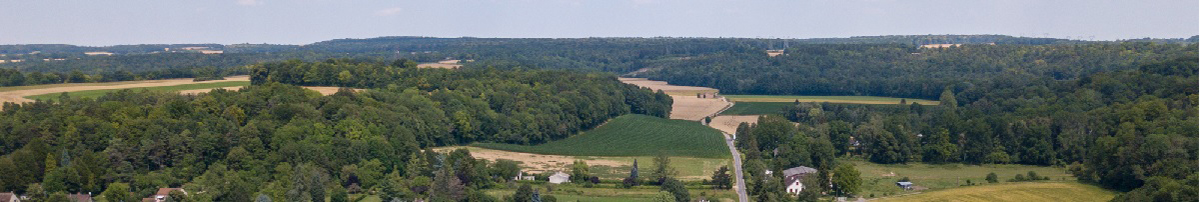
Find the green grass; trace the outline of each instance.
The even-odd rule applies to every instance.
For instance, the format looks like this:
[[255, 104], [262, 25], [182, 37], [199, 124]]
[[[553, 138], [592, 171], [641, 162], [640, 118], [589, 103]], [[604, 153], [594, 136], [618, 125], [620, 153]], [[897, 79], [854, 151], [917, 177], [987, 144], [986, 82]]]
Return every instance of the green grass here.
[[715, 129], [705, 126], [693, 121], [664, 119], [656, 117], [641, 115], [624, 115], [613, 119], [601, 126], [568, 138], [534, 146], [491, 143], [477, 143], [472, 146], [501, 150], [531, 153], [576, 156], [654, 156], [661, 153], [671, 156], [714, 158], [730, 157], [730, 153], [724, 142], [723, 135]]
[[996, 201], [1011, 201], [1018, 202], [1041, 201], [1108, 201], [1115, 197], [1116, 193], [1095, 186], [1072, 182], [1024, 182], [1022, 183], [1007, 183], [995, 185], [983, 185], [933, 191], [901, 196], [883, 198], [877, 201]]
[[[988, 173], [996, 172], [1001, 182], [1011, 179], [1017, 174], [1025, 175], [1030, 171], [1035, 171], [1041, 176], [1050, 176], [1049, 182], [1074, 182], [1076, 179], [1062, 168], [1024, 165], [976, 165], [948, 164], [936, 165], [919, 163], [899, 164], [877, 164], [855, 159], [839, 159], [843, 163], [853, 163], [860, 172], [863, 180], [861, 196], [868, 197], [873, 194], [878, 197], [910, 193], [914, 191], [906, 191], [896, 187], [895, 182], [904, 177], [908, 177], [917, 186], [930, 188], [926, 191], [956, 188], [966, 184], [967, 179], [977, 185], [989, 185], [985, 179]], [[895, 176], [883, 176], [894, 172]]]
[[794, 104], [790, 102], [736, 102], [732, 107], [722, 112], [721, 115], [753, 115], [776, 114], [780, 113], [786, 107]]
[[909, 103], [916, 102], [922, 105], [938, 105], [938, 101], [911, 98], [900, 98], [869, 96], [806, 96], [784, 95], [723, 95], [731, 101], [736, 102], [792, 102], [796, 101], [805, 102], [820, 102], [839, 103], [862, 104], [899, 104], [902, 99]]
[[[226, 87], [245, 86], [250, 85], [250, 82], [246, 81], [228, 81], [224, 82], [201, 83], [197, 84], [187, 84], [171, 86], [148, 87], [142, 88], [128, 88], [134, 90], [165, 91], [164, 92], [188, 90]], [[126, 89], [106, 89], [104, 90], [94, 90], [71, 92], [67, 92], [71, 97], [82, 98], [96, 98], [104, 95], [110, 92], [114, 92]], [[54, 100], [58, 98], [61, 93], [50, 93], [52, 94], [47, 94], [28, 96], [25, 98], [37, 100]]]

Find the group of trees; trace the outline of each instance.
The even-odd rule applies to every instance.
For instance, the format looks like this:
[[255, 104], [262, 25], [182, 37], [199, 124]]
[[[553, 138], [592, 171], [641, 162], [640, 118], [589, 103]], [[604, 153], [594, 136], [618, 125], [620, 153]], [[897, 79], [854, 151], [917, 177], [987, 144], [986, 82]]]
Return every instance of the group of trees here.
[[[746, 157], [745, 171], [748, 194], [757, 201], [789, 201], [795, 197], [779, 190], [785, 190], [787, 186], [784, 180], [787, 176], [783, 176], [782, 171], [792, 168], [802, 166], [814, 168], [818, 172], [809, 174], [801, 181], [806, 186], [800, 195], [799, 200], [814, 200], [823, 193], [840, 196], [850, 196], [856, 194], [861, 182], [850, 178], [858, 178], [857, 170], [851, 164], [838, 164], [836, 160], [837, 151], [826, 133], [803, 132], [800, 127], [779, 115], [760, 116], [755, 124], [741, 123], [735, 131], [738, 137], [737, 148]], [[765, 174], [768, 170], [775, 174]], [[831, 184], [835, 186], [821, 186]]]
[[6, 103], [0, 113], [0, 174], [0, 189], [26, 193], [100, 192], [126, 184], [133, 197], [143, 197], [162, 187], [183, 187], [190, 191], [189, 201], [248, 201], [264, 198], [277, 201], [304, 201], [369, 190], [389, 198], [423, 198], [439, 201], [462, 201], [488, 197], [479, 190], [512, 179], [518, 169], [515, 162], [475, 160], [464, 149], [444, 154], [425, 149], [434, 146], [487, 141], [530, 144], [563, 138], [625, 113], [644, 113], [667, 117], [671, 100], [667, 95], [621, 83], [612, 74], [538, 70], [448, 70], [405, 68], [382, 65], [334, 61], [332, 66], [374, 72], [392, 77], [374, 83], [350, 84], [317, 79], [308, 81], [370, 89], [360, 93], [346, 87], [330, 97], [280, 82], [296, 82], [284, 79], [289, 70], [321, 65], [310, 63], [263, 64], [254, 68], [268, 77], [253, 77], [255, 84], [236, 91], [216, 90], [202, 95], [180, 95], [176, 93], [124, 90], [96, 98], [71, 98], [67, 92], [61, 100], [18, 104]]
[[[789, 120], [799, 122], [801, 132], [829, 137], [836, 155], [859, 155], [877, 163], [903, 163], [910, 162], [987, 164], [992, 163], [1010, 163], [1069, 167], [1077, 177], [1119, 190], [1136, 190], [1120, 198], [1131, 200], [1162, 196], [1195, 197], [1195, 188], [1160, 189], [1196, 183], [1197, 133], [1197, 58], [1192, 56], [1179, 57], [1144, 61], [1132, 69], [1091, 74], [1075, 80], [1060, 81], [1049, 78], [1021, 81], [998, 78], [990, 82], [950, 85], [941, 92], [940, 106], [926, 106], [915, 103], [896, 105], [862, 105], [815, 103], [798, 103], [785, 109], [783, 113]], [[761, 149], [786, 148], [762, 143], [764, 137], [757, 137]]]

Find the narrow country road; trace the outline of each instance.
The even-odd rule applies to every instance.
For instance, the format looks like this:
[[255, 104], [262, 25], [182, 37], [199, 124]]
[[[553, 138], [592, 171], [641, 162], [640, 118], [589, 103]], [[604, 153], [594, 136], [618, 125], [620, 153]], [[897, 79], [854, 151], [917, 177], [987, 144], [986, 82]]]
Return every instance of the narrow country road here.
[[748, 195], [746, 191], [745, 186], [744, 178], [742, 170], [742, 162], [739, 154], [735, 146], [733, 140], [732, 135], [726, 134], [726, 142], [730, 150], [733, 157], [734, 163], [736, 181], [735, 190], [737, 193], [739, 198], [739, 202], [748, 202]]

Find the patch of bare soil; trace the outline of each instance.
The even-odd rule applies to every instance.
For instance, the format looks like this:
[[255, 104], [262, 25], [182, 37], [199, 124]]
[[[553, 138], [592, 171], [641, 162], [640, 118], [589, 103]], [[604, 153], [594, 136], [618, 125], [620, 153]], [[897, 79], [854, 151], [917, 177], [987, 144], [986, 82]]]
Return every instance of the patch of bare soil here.
[[732, 116], [724, 115], [722, 116], [718, 116], [713, 118], [709, 126], [722, 131], [729, 134], [734, 134], [739, 124], [744, 122], [751, 124], [756, 123], [759, 115], [746, 115]]
[[676, 92], [692, 92], [696, 93], [703, 92], [718, 92], [718, 90], [713, 88], [692, 86], [683, 86], [671, 85], [664, 81], [658, 81], [648, 80], [644, 78], [619, 78], [620, 81], [624, 83], [637, 85], [637, 86], [650, 88], [655, 91], [662, 90], [667, 93]]
[[182, 85], [187, 84], [208, 83], [232, 81], [249, 81], [249, 76], [235, 76], [228, 77], [224, 80], [213, 80], [196, 82], [190, 78], [176, 79], [154, 80], [131, 82], [121, 82], [124, 84], [114, 85], [108, 85], [105, 83], [97, 83], [94, 85], [55, 86], [47, 86], [47, 88], [35, 88], [0, 92], [0, 102], [13, 102], [18, 103], [31, 102], [35, 101], [23, 97], [27, 96], [56, 93], [95, 90], [135, 88]]
[[418, 64], [418, 68], [440, 68], [455, 69], [463, 67], [461, 66], [463, 65], [459, 64], [461, 60], [443, 60], [436, 63], [428, 63]]
[[578, 158], [571, 156], [549, 155], [515, 152], [487, 149], [475, 147], [444, 147], [433, 149], [437, 152], [449, 152], [455, 149], [462, 148], [466, 148], [470, 151], [472, 156], [478, 159], [486, 159], [490, 161], [494, 161], [500, 159], [506, 159], [521, 162], [522, 171], [529, 173], [537, 173], [559, 171], [568, 171], [569, 166], [576, 160], [585, 160], [589, 166], [608, 166], [612, 167], [627, 166], [628, 164], [623, 162], [612, 160], [594, 158], [584, 159]]
[[242, 88], [242, 86], [236, 86], [232, 87], [223, 87], [219, 88], [203, 89], [185, 90], [179, 91], [180, 94], [189, 95], [195, 94], [206, 93], [211, 92], [211, 90], [218, 89], [223, 89], [231, 91], [236, 91]]

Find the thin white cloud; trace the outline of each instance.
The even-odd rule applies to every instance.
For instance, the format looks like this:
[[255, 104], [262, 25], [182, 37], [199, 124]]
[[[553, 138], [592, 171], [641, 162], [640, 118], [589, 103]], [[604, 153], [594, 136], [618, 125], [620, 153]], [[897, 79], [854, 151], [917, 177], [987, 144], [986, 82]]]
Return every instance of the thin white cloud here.
[[264, 2], [257, 0], [237, 0], [237, 4], [239, 5], [248, 6], [260, 5]]
[[373, 15], [380, 16], [392, 16], [400, 14], [403, 10], [403, 8], [398, 7], [394, 7], [392, 8], [388, 8], [376, 11]]

